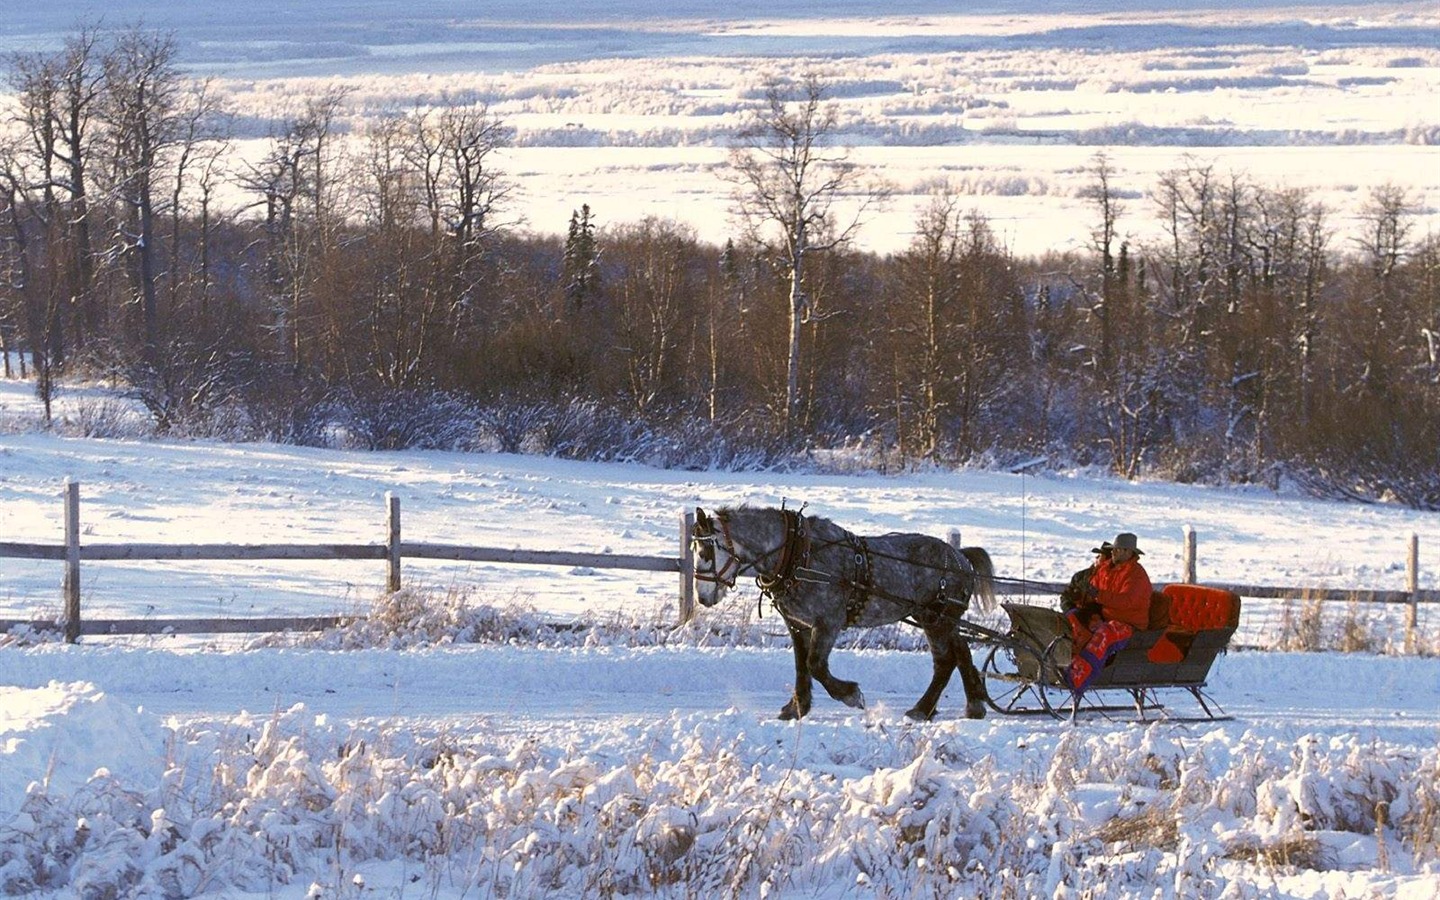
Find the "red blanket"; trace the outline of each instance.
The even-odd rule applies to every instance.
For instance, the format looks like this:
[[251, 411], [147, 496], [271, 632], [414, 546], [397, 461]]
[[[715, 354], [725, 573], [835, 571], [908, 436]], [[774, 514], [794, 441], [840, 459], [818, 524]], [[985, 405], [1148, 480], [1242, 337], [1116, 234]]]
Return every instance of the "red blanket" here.
[[[1078, 651], [1073, 655], [1068, 674], [1071, 690], [1077, 695], [1083, 692], [1094, 677], [1114, 655], [1127, 645], [1134, 632], [1133, 626], [1117, 621], [1100, 621], [1094, 625], [1093, 631], [1089, 631], [1082, 626], [1075, 628]], [[1072, 626], [1080, 624], [1072, 618]]]

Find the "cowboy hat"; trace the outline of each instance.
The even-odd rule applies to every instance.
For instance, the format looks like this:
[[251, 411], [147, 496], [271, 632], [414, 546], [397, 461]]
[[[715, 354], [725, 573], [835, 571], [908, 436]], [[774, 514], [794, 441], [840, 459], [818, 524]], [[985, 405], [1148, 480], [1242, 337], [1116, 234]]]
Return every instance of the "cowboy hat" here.
[[1093, 548], [1090, 552], [1094, 554], [1109, 553], [1113, 548], [1111, 541], [1103, 541], [1099, 547]]
[[1134, 533], [1122, 532], [1117, 535], [1113, 543], [1114, 549], [1124, 549], [1132, 551], [1138, 556], [1144, 553], [1137, 547], [1137, 538]]

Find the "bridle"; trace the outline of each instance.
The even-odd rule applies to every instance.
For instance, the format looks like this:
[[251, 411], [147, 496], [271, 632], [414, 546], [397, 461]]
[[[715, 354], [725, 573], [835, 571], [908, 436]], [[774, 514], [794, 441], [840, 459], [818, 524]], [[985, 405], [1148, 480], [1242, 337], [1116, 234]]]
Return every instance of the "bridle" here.
[[[708, 544], [712, 553], [708, 571], [697, 567], [692, 575], [696, 581], [710, 583], [730, 589], [734, 587], [739, 576], [747, 570], [753, 571], [762, 594], [772, 599], [788, 590], [794, 581], [796, 569], [809, 563], [809, 542], [803, 516], [799, 511], [783, 510], [787, 532], [780, 546], [747, 563], [742, 562], [737, 555], [727, 519], [719, 512], [708, 519], [718, 524], [718, 533], [713, 525], [708, 534], [696, 534], [692, 536], [692, 544], [698, 551]], [[766, 573], [760, 569], [761, 564], [780, 553], [780, 560], [773, 573]], [[726, 559], [723, 565], [716, 565], [715, 554], [717, 548], [725, 550]]]
[[[702, 582], [713, 583], [728, 589], [734, 587], [742, 569], [742, 565], [735, 551], [733, 540], [729, 532], [728, 522], [724, 517], [717, 514], [710, 520], [719, 524], [719, 534], [712, 528], [709, 534], [702, 535], [697, 533], [692, 536], [692, 546], [699, 551], [706, 545], [710, 545], [710, 566], [707, 572], [697, 567], [693, 574], [694, 580]], [[726, 559], [722, 567], [715, 564], [715, 553], [722, 537]]]

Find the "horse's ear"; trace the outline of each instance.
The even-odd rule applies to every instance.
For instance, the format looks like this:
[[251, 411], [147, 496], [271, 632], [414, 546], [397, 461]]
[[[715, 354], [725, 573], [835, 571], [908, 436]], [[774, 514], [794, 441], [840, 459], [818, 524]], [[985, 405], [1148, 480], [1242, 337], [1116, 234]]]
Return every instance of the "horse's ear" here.
[[708, 522], [708, 517], [703, 509], [697, 506], [695, 509], [695, 523], [698, 525]]

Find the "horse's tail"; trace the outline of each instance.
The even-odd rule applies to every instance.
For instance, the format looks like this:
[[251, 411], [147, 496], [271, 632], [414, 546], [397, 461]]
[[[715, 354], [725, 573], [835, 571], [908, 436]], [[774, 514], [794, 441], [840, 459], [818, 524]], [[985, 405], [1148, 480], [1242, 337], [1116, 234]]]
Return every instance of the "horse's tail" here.
[[978, 608], [983, 613], [993, 612], [997, 605], [996, 598], [993, 562], [987, 551], [980, 547], [966, 547], [960, 549], [960, 552], [970, 564], [975, 573], [975, 589], [973, 595], [979, 601]]

